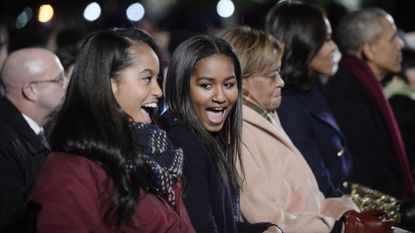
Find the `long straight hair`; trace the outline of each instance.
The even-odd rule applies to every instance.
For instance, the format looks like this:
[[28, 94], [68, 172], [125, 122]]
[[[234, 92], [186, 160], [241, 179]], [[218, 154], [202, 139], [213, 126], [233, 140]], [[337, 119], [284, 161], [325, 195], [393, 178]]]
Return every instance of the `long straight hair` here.
[[[241, 70], [239, 60], [237, 55], [233, 48], [223, 39], [209, 35], [207, 36], [201, 35], [190, 38], [183, 42], [178, 46], [173, 54], [167, 75], [165, 86], [165, 97], [169, 107], [170, 111], [174, 112], [184, 122], [186, 126], [200, 137], [210, 152], [214, 162], [223, 180], [231, 185], [234, 192], [238, 192], [239, 188], [239, 180], [236, 168], [236, 157], [241, 155], [240, 145], [241, 141], [242, 111], [242, 91]], [[190, 82], [191, 76], [197, 64], [201, 59], [210, 57], [216, 55], [221, 55], [230, 58], [233, 62], [235, 74], [237, 80], [238, 96], [234, 107], [226, 119], [223, 128], [218, 132], [219, 144], [215, 139], [210, 132], [206, 130], [198, 119], [191, 106], [190, 91]]]
[[133, 64], [136, 58], [140, 56], [134, 46], [149, 46], [158, 54], [158, 49], [152, 38], [142, 31], [135, 29], [115, 29], [95, 33], [88, 37], [84, 43], [77, 58], [74, 69], [64, 102], [51, 121], [51, 131], [49, 138], [52, 150], [74, 154], [85, 157], [99, 164], [106, 172], [114, 188], [105, 216], [109, 226], [114, 222], [120, 231], [123, 221], [130, 221], [138, 203], [139, 190], [141, 185], [138, 179], [126, 170], [126, 160], [133, 160], [137, 164], [141, 163], [141, 152], [133, 148], [128, 125], [131, 119], [120, 107], [113, 95], [111, 87], [111, 79], [119, 78], [118, 74]]

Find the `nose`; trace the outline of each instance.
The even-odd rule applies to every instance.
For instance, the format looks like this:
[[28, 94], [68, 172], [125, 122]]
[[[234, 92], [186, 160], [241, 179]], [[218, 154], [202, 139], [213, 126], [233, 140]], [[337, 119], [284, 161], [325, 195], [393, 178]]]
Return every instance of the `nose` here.
[[157, 98], [161, 98], [163, 94], [163, 93], [157, 81], [153, 81], [153, 87], [152, 94]]
[[334, 52], [338, 50], [337, 44], [332, 40], [330, 40], [330, 44], [331, 46], [332, 52]]
[[276, 86], [279, 88], [283, 88], [285, 85], [285, 83], [281, 76], [278, 74], [277, 83], [276, 81]]
[[223, 88], [219, 87], [218, 87], [214, 89], [214, 91], [212, 99], [213, 102], [222, 103], [226, 101], [225, 98], [225, 96]]
[[66, 90], [69, 85], [70, 79], [70, 77], [66, 76], [65, 76], [64, 81], [64, 87]]
[[396, 42], [398, 49], [402, 49], [404, 47], [404, 43], [402, 39], [398, 36], [396, 38]]

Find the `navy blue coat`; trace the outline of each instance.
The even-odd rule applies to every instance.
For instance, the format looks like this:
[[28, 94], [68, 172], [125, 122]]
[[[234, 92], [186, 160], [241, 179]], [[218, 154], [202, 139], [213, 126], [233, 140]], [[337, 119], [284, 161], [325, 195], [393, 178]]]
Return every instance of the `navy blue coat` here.
[[232, 197], [230, 187], [223, 182], [220, 177], [209, 151], [199, 137], [185, 126], [177, 117], [170, 113], [165, 113], [161, 119], [161, 125], [162, 129], [166, 130], [169, 137], [176, 146], [182, 148], [184, 153], [184, 176], [183, 180], [184, 186], [184, 190], [183, 199], [192, 224], [197, 233], [223, 233], [262, 232], [272, 225], [271, 223], [262, 223], [252, 224], [237, 222], [235, 217], [233, 205], [236, 199]]
[[342, 184], [348, 177], [351, 167], [350, 156], [345, 146], [345, 139], [333, 117], [327, 104], [325, 99], [321, 93], [319, 86], [316, 86], [308, 92], [292, 91], [283, 91], [282, 98], [282, 103], [277, 111], [282, 125], [288, 135], [295, 145], [300, 151], [310, 166], [317, 180], [320, 189], [326, 197], [334, 197], [343, 195]]

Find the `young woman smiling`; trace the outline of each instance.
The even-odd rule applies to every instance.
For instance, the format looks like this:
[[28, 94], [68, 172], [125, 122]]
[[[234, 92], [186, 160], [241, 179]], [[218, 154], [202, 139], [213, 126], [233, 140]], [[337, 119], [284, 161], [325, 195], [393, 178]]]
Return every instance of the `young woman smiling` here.
[[276, 227], [269, 223], [248, 224], [238, 222], [239, 216], [239, 180], [236, 169], [236, 157], [240, 154], [241, 106], [242, 102], [241, 87], [241, 73], [239, 61], [235, 52], [229, 44], [222, 39], [211, 36], [197, 36], [184, 41], [174, 52], [166, 79], [166, 99], [170, 110], [162, 118], [162, 125], [174, 143], [184, 150], [184, 201], [192, 223], [198, 233], [273, 232], [278, 232]]
[[181, 186], [179, 180], [181, 173], [183, 153], [180, 149], [174, 149], [165, 132], [153, 125], [148, 108], [157, 106], [158, 99], [163, 95], [157, 81], [160, 74], [160, 61], [157, 48], [152, 38], [142, 31], [133, 29], [116, 29], [95, 33], [87, 38], [78, 56], [65, 100], [61, 108], [52, 121], [52, 129], [50, 140], [53, 153], [48, 158], [38, 178], [31, 200], [41, 207], [38, 217], [37, 227], [39, 233], [59, 232], [64, 233], [92, 232], [109, 233], [115, 232], [132, 233], [158, 232], [163, 233], [194, 232], [181, 198]]

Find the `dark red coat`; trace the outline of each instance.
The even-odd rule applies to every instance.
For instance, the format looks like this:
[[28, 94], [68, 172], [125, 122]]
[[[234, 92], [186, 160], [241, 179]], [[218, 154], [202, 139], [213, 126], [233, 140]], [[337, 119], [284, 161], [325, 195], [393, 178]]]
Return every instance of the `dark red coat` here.
[[[94, 162], [86, 158], [80, 156], [58, 153], [52, 153], [48, 158], [36, 182], [33, 194], [32, 193], [31, 200], [41, 205], [41, 210], [38, 217], [38, 233], [91, 233], [107, 233], [111, 232], [109, 228], [103, 219], [108, 203], [108, 198], [112, 191], [111, 189], [106, 190], [106, 172], [98, 165]], [[140, 190], [140, 198], [137, 210], [132, 219], [132, 223], [136, 227], [125, 226], [124, 233], [180, 233], [195, 233], [190, 221], [188, 215], [181, 198], [181, 183], [175, 184], [176, 200], [176, 205], [174, 208], [169, 206], [159, 199], [156, 195]], [[99, 194], [104, 192], [104, 196]]]

